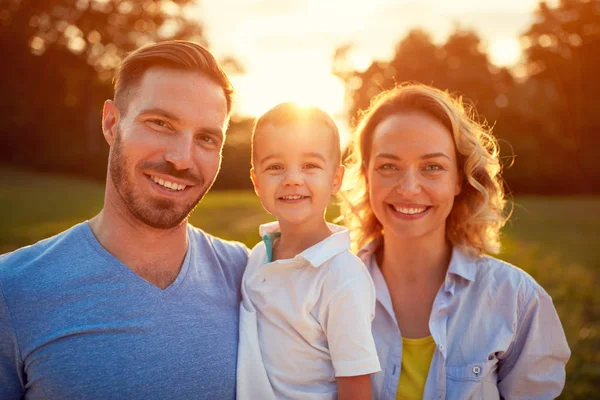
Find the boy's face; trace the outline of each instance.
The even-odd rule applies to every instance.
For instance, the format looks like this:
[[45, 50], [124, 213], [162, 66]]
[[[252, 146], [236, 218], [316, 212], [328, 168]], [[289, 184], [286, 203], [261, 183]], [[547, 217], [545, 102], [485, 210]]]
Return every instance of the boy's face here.
[[339, 164], [339, 147], [334, 145], [335, 137], [328, 126], [320, 123], [309, 122], [278, 125], [268, 124], [254, 136], [254, 168], [250, 171], [255, 190], [259, 197], [264, 208], [276, 217], [280, 223], [297, 224], [316, 222], [323, 219], [325, 210], [332, 195], [340, 189], [345, 168]]

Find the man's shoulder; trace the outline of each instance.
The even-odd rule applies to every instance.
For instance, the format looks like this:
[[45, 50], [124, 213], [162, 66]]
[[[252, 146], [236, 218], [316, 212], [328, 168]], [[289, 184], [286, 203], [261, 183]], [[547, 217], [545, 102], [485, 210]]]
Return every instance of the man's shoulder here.
[[191, 243], [198, 248], [212, 251], [220, 258], [224, 258], [234, 260], [240, 260], [245, 264], [248, 258], [249, 250], [243, 243], [236, 241], [223, 239], [207, 233], [201, 229], [190, 224], [188, 224], [188, 233]]
[[0, 255], [0, 280], [7, 277], [20, 275], [29, 271], [35, 270], [37, 266], [52, 263], [59, 263], [66, 258], [72, 259], [75, 252], [81, 252], [83, 247], [81, 242], [85, 237], [86, 222], [83, 222], [51, 237], [42, 240], [34, 244], [20, 248], [9, 253]]

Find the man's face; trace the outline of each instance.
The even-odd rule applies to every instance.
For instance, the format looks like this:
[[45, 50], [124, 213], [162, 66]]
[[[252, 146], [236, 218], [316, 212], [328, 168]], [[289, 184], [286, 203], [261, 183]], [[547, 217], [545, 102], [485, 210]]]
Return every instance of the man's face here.
[[107, 201], [115, 203], [118, 208], [124, 209], [138, 220], [151, 227], [162, 229], [174, 228], [183, 222], [213, 184], [220, 167], [221, 155], [228, 118], [226, 99], [222, 88], [208, 78], [198, 73], [181, 71], [159, 67], [155, 67], [148, 70], [134, 89], [125, 99], [127, 106], [125, 115], [121, 114], [113, 102], [106, 102], [104, 113], [104, 133], [111, 147], [109, 158], [109, 176], [107, 184]]

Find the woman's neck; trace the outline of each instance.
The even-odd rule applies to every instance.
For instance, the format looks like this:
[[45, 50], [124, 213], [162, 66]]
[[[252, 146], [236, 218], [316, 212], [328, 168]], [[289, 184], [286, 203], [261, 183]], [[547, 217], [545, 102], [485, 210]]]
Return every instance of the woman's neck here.
[[412, 284], [441, 284], [445, 278], [446, 272], [452, 255], [452, 246], [446, 239], [445, 234], [426, 239], [420, 238], [413, 240], [402, 239], [386, 234], [383, 238], [383, 243], [377, 255], [378, 263], [386, 280], [401, 281]]

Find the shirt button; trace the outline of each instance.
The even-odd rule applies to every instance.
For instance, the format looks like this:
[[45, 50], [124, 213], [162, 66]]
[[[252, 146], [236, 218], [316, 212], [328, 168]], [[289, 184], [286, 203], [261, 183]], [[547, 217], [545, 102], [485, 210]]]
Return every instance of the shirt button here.
[[442, 344], [441, 343], [438, 347], [440, 351], [443, 351], [444, 349], [444, 345]]
[[477, 375], [481, 372], [481, 368], [478, 366], [474, 366], [472, 370], [475, 375]]

